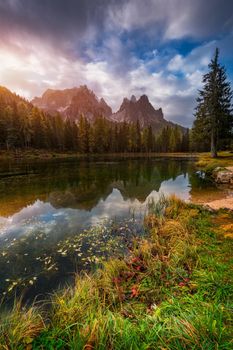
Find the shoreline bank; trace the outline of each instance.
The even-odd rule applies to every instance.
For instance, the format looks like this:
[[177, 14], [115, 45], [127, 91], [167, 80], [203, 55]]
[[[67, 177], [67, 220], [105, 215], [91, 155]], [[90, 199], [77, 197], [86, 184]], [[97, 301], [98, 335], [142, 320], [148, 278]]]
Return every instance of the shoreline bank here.
[[[197, 167], [201, 170], [205, 172], [208, 176], [212, 178], [212, 181], [215, 181], [213, 175], [217, 168], [222, 169], [231, 170], [233, 166], [233, 154], [229, 152], [221, 152], [218, 158], [211, 158], [210, 155], [204, 154], [200, 155], [196, 163]], [[213, 210], [224, 209], [233, 210], [233, 187], [231, 183], [227, 183], [223, 185], [219, 183], [219, 186], [224, 186], [225, 194], [222, 198], [210, 201], [205, 202], [201, 203], [208, 208]]]
[[108, 159], [115, 158], [113, 159], [121, 158], [119, 159], [130, 158], [154, 158], [152, 157], [159, 158], [179, 158], [198, 159], [198, 153], [186, 153], [188, 152], [182, 153], [183, 152], [177, 153], [153, 153], [155, 152], [149, 153], [100, 153], [96, 154], [92, 153], [84, 154], [73, 152], [74, 153], [66, 152], [56, 152], [44, 150], [27, 150], [24, 151], [20, 150], [17, 151], [0, 151], [0, 159], [7, 161], [15, 160], [20, 161], [20, 160], [24, 161], [31, 160], [46, 160], [61, 159], [59, 160], [68, 159], [75, 159], [79, 160], [92, 159]]

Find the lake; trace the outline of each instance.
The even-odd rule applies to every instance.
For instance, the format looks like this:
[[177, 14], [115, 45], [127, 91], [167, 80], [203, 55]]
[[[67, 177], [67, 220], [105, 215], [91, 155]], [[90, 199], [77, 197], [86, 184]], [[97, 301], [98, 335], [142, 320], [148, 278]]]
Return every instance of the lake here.
[[185, 200], [198, 199], [200, 193], [207, 196], [220, 193], [213, 184], [205, 180], [196, 170], [193, 161], [182, 159], [140, 158], [142, 159], [117, 159], [113, 161], [99, 160], [60, 160], [29, 162], [17, 162], [1, 163], [0, 170], [0, 292], [6, 303], [16, 295], [23, 295], [25, 300], [30, 300], [39, 294], [41, 298], [56, 288], [72, 281], [76, 272], [93, 269], [100, 264], [110, 256], [118, 256], [125, 253], [127, 248], [135, 237], [144, 234], [142, 224], [148, 203], [152, 200], [156, 201], [163, 194], [168, 195], [173, 193]]

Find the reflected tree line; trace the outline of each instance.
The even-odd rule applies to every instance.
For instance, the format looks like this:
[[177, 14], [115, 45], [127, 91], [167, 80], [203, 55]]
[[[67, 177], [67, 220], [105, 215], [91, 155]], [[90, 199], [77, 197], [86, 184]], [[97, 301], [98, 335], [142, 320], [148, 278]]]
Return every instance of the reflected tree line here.
[[[166, 180], [173, 179], [182, 174], [184, 175], [192, 169], [192, 164], [186, 161], [140, 159], [142, 160], [128, 160], [113, 162], [88, 162], [84, 161], [80, 162], [52, 162], [24, 164], [18, 165], [16, 172], [16, 176], [2, 177], [0, 184], [0, 193], [2, 197], [9, 201], [17, 197], [25, 198], [29, 195], [33, 195], [37, 199], [49, 200], [56, 207], [72, 207], [86, 209], [90, 209], [94, 207], [100, 199], [104, 199], [111, 193], [113, 188], [119, 189], [125, 199], [137, 199], [143, 202], [152, 190], [159, 191], [162, 182]], [[9, 172], [13, 175], [14, 171], [10, 167], [4, 171]]]

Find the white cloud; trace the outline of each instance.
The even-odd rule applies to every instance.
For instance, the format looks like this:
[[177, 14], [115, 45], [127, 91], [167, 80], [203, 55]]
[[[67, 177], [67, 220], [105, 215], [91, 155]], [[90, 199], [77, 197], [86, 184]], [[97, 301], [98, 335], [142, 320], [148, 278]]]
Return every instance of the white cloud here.
[[[143, 61], [135, 58], [133, 63], [124, 74], [119, 74], [113, 69], [114, 61], [118, 60], [119, 50], [121, 53], [121, 46], [119, 42], [111, 42], [110, 47], [115, 49], [115, 53], [116, 59], [110, 62], [106, 58], [100, 61], [94, 61], [86, 63], [80, 60], [70, 60], [47, 47], [37, 45], [30, 49], [30, 54], [26, 55], [20, 51], [14, 50], [13, 51], [6, 47], [1, 47], [0, 52], [0, 59], [2, 63], [0, 67], [0, 84], [4, 85], [27, 98], [31, 98], [36, 95], [40, 95], [48, 88], [55, 88], [60, 89], [87, 84], [100, 97], [104, 97], [109, 104], [116, 110], [119, 108], [123, 97], [134, 94], [138, 97], [143, 94], [147, 94], [156, 108], [162, 107], [167, 119], [175, 118], [176, 114], [183, 115], [187, 113], [186, 106], [183, 108], [179, 103], [179, 111], [176, 110], [176, 104], [174, 104], [174, 95], [177, 99], [189, 96], [194, 90], [198, 82], [199, 76], [197, 72], [187, 72], [183, 82], [174, 75], [169, 72], [172, 66], [171, 61], [168, 65], [168, 71], [160, 69], [151, 71], [151, 67], [159, 60], [158, 51], [156, 58], [152, 55], [151, 60]], [[188, 59], [185, 66], [189, 66]], [[28, 49], [25, 42], [25, 50]]]
[[109, 7], [109, 14], [106, 20], [107, 29], [118, 29], [118, 31], [130, 31], [139, 29], [146, 30], [152, 37], [167, 40], [179, 39], [187, 37], [198, 38], [207, 38], [217, 31], [219, 33], [232, 30], [233, 26], [232, 7], [232, 1], [225, 1], [224, 4], [218, 0], [211, 0], [211, 6], [209, 1], [195, 0], [148, 0], [144, 1], [138, 0], [129, 0], [126, 2], [119, 2], [118, 6], [113, 6]]
[[167, 70], [174, 71], [179, 71], [183, 66], [184, 59], [183, 59], [182, 55], [178, 54], [176, 54], [169, 62], [167, 68], [169, 69]]
[[216, 40], [212, 40], [212, 41], [196, 47], [187, 55], [185, 56], [180, 55], [182, 54], [177, 54], [168, 62], [167, 69], [171, 71], [180, 71], [186, 73], [190, 73], [195, 71], [198, 69], [206, 69], [211, 57], [213, 56], [214, 50], [215, 48], [218, 44]]
[[114, 111], [118, 109], [124, 97], [134, 94], [138, 97], [143, 94], [147, 94], [155, 108], [162, 107], [166, 119], [181, 123], [186, 126], [191, 126], [193, 117], [193, 111], [197, 89], [201, 87], [202, 76], [206, 69], [217, 42], [211, 41], [194, 49], [186, 56], [176, 53], [172, 56], [168, 54], [165, 55], [155, 48], [145, 54], [145, 61], [130, 52], [130, 46], [125, 45], [117, 38], [111, 35], [104, 43], [101, 53], [95, 51], [93, 46], [89, 45], [89, 52], [94, 56], [87, 62], [79, 58], [70, 57], [50, 46], [46, 45], [40, 41], [33, 40], [33, 46], [28, 38], [23, 42], [17, 41], [14, 46], [0, 45], [0, 85], [4, 85], [17, 93], [30, 99], [35, 96], [39, 96], [48, 88], [62, 89], [85, 84], [95, 92], [98, 97], [103, 97], [110, 104]]

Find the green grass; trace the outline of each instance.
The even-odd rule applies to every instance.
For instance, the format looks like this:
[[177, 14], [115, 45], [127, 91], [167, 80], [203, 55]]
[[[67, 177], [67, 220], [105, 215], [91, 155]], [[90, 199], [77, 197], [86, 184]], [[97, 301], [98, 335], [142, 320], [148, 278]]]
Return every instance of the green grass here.
[[52, 306], [46, 313], [34, 306], [27, 309], [22, 309], [18, 303], [10, 313], [2, 315], [0, 342], [0, 349], [87, 349], [152, 349], [169, 350], [198, 349], [206, 350], [217, 349], [228, 350], [232, 349], [232, 329], [231, 306], [233, 289], [231, 269], [232, 265], [231, 256], [233, 240], [227, 237], [225, 228], [229, 228], [233, 218], [232, 214], [225, 212], [211, 213], [200, 207], [185, 203], [172, 196], [170, 199], [162, 198], [158, 204], [151, 203], [149, 215], [144, 219], [148, 234], [145, 238], [135, 239], [133, 247], [124, 259], [114, 259], [107, 261], [101, 269], [92, 274], [77, 276], [76, 285], [58, 293], [52, 297]]
[[226, 151], [224, 152], [219, 152], [217, 158], [211, 158], [211, 157], [210, 153], [202, 153], [198, 155], [198, 159], [196, 163], [197, 166], [207, 172], [207, 174], [211, 174], [213, 170], [217, 167], [220, 167], [233, 166], [233, 153], [231, 153]]

